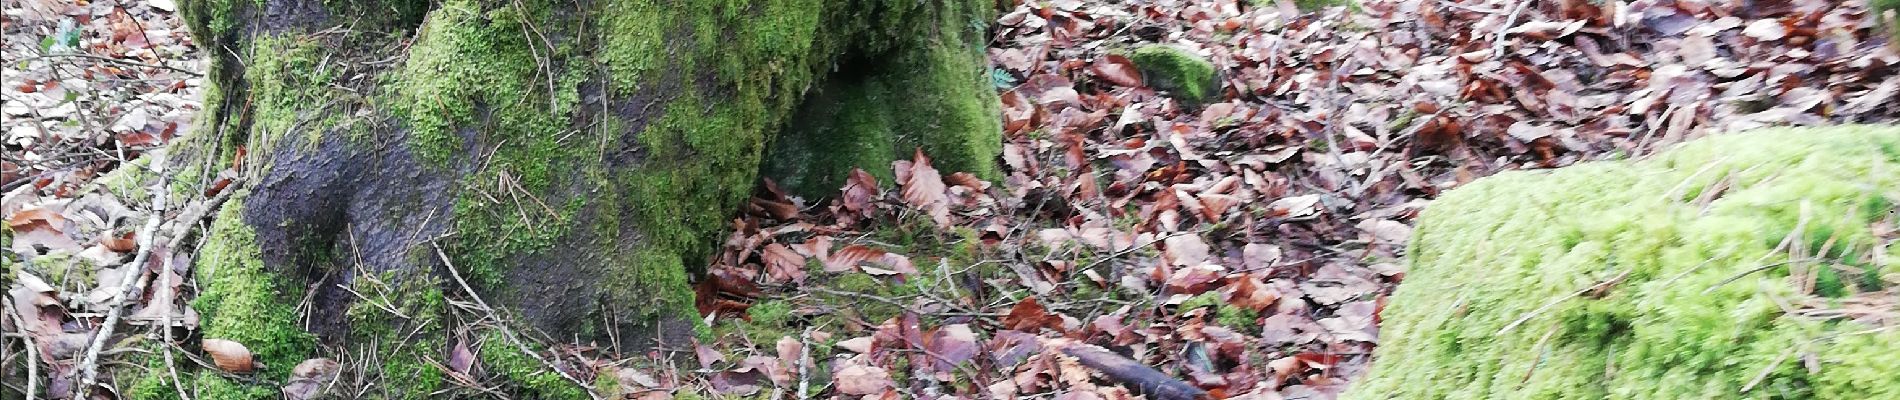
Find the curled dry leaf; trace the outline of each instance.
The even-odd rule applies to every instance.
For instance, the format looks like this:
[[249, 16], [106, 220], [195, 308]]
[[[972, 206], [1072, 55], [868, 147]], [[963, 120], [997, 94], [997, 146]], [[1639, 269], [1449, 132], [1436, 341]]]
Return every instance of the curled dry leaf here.
[[888, 372], [881, 367], [854, 364], [844, 367], [833, 375], [837, 390], [841, 393], [852, 395], [870, 395], [880, 393], [894, 385]]
[[1089, 71], [1098, 77], [1120, 86], [1129, 87], [1139, 87], [1143, 86], [1142, 76], [1134, 63], [1125, 56], [1111, 54], [1096, 59], [1090, 66]]
[[337, 377], [340, 371], [340, 363], [327, 358], [316, 358], [303, 361], [293, 368], [290, 381], [280, 389], [285, 399], [292, 400], [303, 400], [314, 399], [323, 397], [325, 390]]
[[[914, 274], [918, 272], [908, 257], [900, 254], [891, 253], [864, 245], [850, 245], [831, 253], [824, 263], [826, 272], [841, 272], [856, 269], [875, 275], [906, 274]], [[861, 265], [868, 262], [884, 268]]]
[[1765, 41], [1770, 41], [1779, 40], [1786, 36], [1788, 32], [1786, 27], [1779, 20], [1773, 19], [1761, 19], [1751, 23], [1744, 28], [1743, 34], [1750, 37]]
[[760, 254], [765, 264], [768, 280], [774, 282], [784, 282], [803, 283], [806, 277], [806, 273], [804, 268], [807, 258], [787, 246], [777, 243], [773, 243], [765, 246]]
[[455, 344], [450, 350], [448, 360], [448, 365], [451, 371], [466, 374], [472, 369], [475, 357], [465, 340], [457, 340]]
[[867, 354], [871, 353], [875, 338], [872, 336], [864, 336], [838, 342], [834, 346], [862, 354]]
[[847, 211], [862, 216], [868, 216], [872, 209], [874, 201], [881, 196], [882, 191], [875, 177], [861, 169], [853, 169], [849, 174], [846, 185], [842, 190], [842, 194], [839, 198], [839, 204]]
[[249, 349], [238, 342], [222, 339], [204, 339], [201, 344], [202, 348], [212, 359], [214, 364], [223, 371], [238, 374], [243, 374], [255, 371], [258, 367], [253, 359], [253, 355]]

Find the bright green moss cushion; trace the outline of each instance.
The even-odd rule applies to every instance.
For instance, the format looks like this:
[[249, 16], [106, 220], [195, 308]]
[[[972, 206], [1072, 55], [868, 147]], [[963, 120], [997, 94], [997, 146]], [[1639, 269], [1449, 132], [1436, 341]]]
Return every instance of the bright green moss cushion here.
[[1774, 129], [1701, 139], [1643, 160], [1591, 163], [1550, 171], [1508, 172], [1474, 182], [1441, 196], [1420, 218], [1406, 277], [1383, 312], [1383, 329], [1371, 373], [1345, 399], [1900, 399], [1900, 310], [1893, 305], [1900, 287], [1900, 248], [1891, 232], [1900, 198], [1900, 127], [1851, 126], [1830, 128]]

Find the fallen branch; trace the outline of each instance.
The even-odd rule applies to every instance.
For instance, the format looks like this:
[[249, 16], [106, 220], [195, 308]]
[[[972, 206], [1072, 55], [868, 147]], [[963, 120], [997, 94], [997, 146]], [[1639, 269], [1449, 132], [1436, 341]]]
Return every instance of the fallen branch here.
[[429, 243], [452, 277], [477, 305], [497, 321], [496, 327], [501, 330], [505, 338], [519, 350], [536, 360], [560, 376], [582, 388], [592, 400], [604, 400], [601, 396], [589, 385], [567, 373], [527, 346], [512, 330], [507, 327], [505, 322], [499, 314], [483, 300], [461, 276], [439, 245], [432, 242]]
[[[163, 339], [167, 345], [162, 349], [164, 362], [177, 394], [181, 400], [191, 400], [178, 376], [171, 347], [173, 343], [171, 312], [164, 312], [161, 316], [161, 322], [159, 328], [162, 332]], [[162, 263], [163, 268], [159, 273], [159, 288], [163, 290], [171, 285], [172, 270], [174, 266], [172, 257], [167, 257]], [[180, 236], [174, 236], [171, 242], [174, 250]]]
[[27, 376], [26, 387], [24, 391], [25, 398], [34, 398], [37, 390], [39, 357], [36, 346], [30, 335], [24, 332], [26, 324], [23, 316], [14, 303], [9, 301], [6, 309], [8, 314], [14, 321], [14, 325], [21, 328], [22, 332], [21, 337], [25, 345], [26, 351]]
[[74, 398], [87, 398], [86, 392], [96, 385], [98, 353], [104, 348], [120, 319], [124, 306], [130, 298], [138, 294], [134, 285], [144, 274], [144, 266], [154, 247], [158, 229], [163, 221], [170, 193], [168, 189], [169, 174], [164, 172], [166, 163], [169, 159], [168, 154], [157, 153], [151, 167], [159, 176], [156, 188], [153, 192], [153, 205], [152, 214], [138, 233], [138, 251], [130, 265], [130, 270], [124, 274], [119, 284], [120, 292], [105, 313], [106, 318], [97, 330], [80, 364], [80, 384], [74, 388]]
[[1083, 365], [1101, 372], [1111, 380], [1131, 388], [1147, 398], [1161, 400], [1194, 400], [1211, 398], [1208, 393], [1191, 384], [1172, 377], [1153, 368], [1096, 346], [1072, 342], [1056, 344], [1062, 353], [1076, 358]]

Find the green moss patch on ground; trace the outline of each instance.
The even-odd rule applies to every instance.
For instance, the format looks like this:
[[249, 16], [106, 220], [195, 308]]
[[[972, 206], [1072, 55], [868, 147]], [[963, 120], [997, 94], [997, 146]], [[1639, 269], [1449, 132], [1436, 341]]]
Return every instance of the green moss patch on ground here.
[[1128, 56], [1141, 71], [1147, 84], [1159, 90], [1172, 92], [1176, 98], [1192, 103], [1203, 101], [1219, 94], [1220, 85], [1217, 79], [1215, 66], [1204, 58], [1177, 47], [1166, 45], [1147, 45], [1136, 49]]
[[1585, 164], [1554, 171], [1509, 172], [1468, 184], [1441, 197], [1422, 215], [1413, 243], [1408, 274], [1383, 313], [1384, 328], [1371, 375], [1345, 397], [1350, 399], [1885, 398], [1900, 396], [1900, 376], [1889, 356], [1900, 353], [1900, 329], [1854, 322], [1851, 314], [1829, 316], [1821, 312], [1853, 300], [1891, 296], [1900, 281], [1875, 253], [1883, 251], [1870, 226], [1895, 223], [1895, 204], [1900, 202], [1900, 127], [1851, 126], [1831, 128], [1785, 128], [1701, 139], [1642, 161]]

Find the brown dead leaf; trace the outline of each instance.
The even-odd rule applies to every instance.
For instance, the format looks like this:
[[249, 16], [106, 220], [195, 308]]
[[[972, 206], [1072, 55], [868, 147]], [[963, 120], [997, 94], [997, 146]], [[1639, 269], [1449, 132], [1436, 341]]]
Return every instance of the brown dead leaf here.
[[1138, 69], [1130, 59], [1120, 55], [1109, 54], [1098, 58], [1090, 66], [1089, 71], [1096, 76], [1119, 86], [1128, 87], [1140, 87], [1144, 86], [1142, 77]]
[[1040, 328], [1060, 330], [1062, 326], [1062, 319], [1058, 316], [1051, 313], [1039, 303], [1036, 297], [1030, 296], [1025, 298], [1011, 309], [1009, 313], [1002, 319], [1003, 326], [1007, 329], [1034, 332]]
[[766, 268], [766, 274], [768, 282], [789, 282], [802, 284], [807, 276], [805, 271], [806, 257], [786, 246], [778, 243], [773, 243], [765, 245], [760, 254]]
[[251, 351], [239, 342], [222, 339], [205, 339], [200, 343], [204, 351], [218, 368], [226, 372], [237, 374], [247, 374], [256, 370], [257, 368]]
[[930, 160], [920, 149], [916, 150], [912, 161], [896, 161], [893, 166], [898, 169], [898, 182], [902, 189], [901, 196], [906, 204], [924, 211], [940, 225], [946, 226], [950, 224], [947, 194], [947, 187], [937, 170], [930, 165]]
[[325, 395], [325, 391], [337, 377], [341, 369], [338, 362], [325, 358], [316, 358], [303, 361], [293, 368], [290, 380], [280, 390], [286, 400], [307, 400], [321, 398]]
[[845, 365], [832, 375], [837, 389], [840, 393], [851, 395], [871, 395], [880, 393], [895, 386], [889, 374], [885, 369], [879, 367], [857, 364]]
[[903, 255], [888, 252], [863, 245], [850, 245], [833, 252], [824, 262], [826, 272], [841, 272], [856, 269], [875, 275], [904, 274], [915, 274], [917, 271], [909, 258]]

